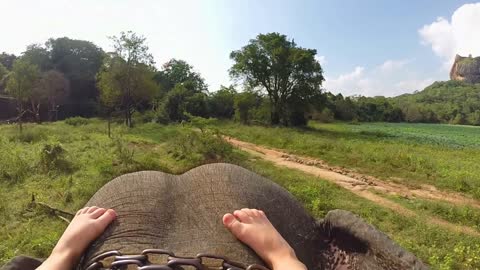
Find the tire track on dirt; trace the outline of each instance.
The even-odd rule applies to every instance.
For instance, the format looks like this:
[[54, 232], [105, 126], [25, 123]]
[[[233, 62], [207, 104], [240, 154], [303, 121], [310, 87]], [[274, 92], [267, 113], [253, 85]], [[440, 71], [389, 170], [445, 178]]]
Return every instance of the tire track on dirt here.
[[[278, 166], [299, 170], [334, 183], [356, 194], [361, 197], [408, 217], [421, 217], [417, 213], [401, 205], [376, 194], [370, 190], [372, 189], [383, 193], [405, 195], [414, 197], [416, 196], [431, 199], [441, 200], [457, 204], [466, 204], [473, 199], [459, 197], [459, 194], [452, 194], [430, 188], [426, 189], [410, 190], [410, 188], [396, 183], [388, 183], [372, 177], [344, 171], [338, 172], [338, 167], [332, 167], [324, 168], [321, 166], [328, 166], [325, 162], [311, 158], [294, 156], [282, 151], [271, 149], [225, 136], [224, 139], [232, 145], [253, 155], [269, 161]], [[480, 232], [470, 227], [451, 223], [447, 221], [433, 216], [424, 217], [427, 223], [440, 226], [452, 231], [459, 232], [478, 237], [480, 237]], [[480, 208], [480, 204], [475, 200], [475, 206]]]

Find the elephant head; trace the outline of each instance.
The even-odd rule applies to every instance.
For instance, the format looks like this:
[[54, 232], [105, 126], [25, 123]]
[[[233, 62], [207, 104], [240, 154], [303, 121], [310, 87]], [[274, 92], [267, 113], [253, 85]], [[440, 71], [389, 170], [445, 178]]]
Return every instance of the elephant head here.
[[190, 256], [200, 253], [207, 253], [224, 255], [233, 260], [248, 263], [263, 263], [252, 250], [237, 240], [223, 227], [221, 219], [224, 213], [245, 207], [261, 209], [265, 212], [272, 223], [293, 248], [301, 261], [310, 269], [423, 269], [427, 268], [420, 260], [394, 243], [390, 238], [352, 213], [341, 210], [330, 211], [323, 220], [316, 220], [285, 190], [271, 181], [239, 166], [218, 163], [201, 166], [177, 176], [160, 172], [144, 171], [123, 175], [109, 182], [90, 199], [86, 206], [97, 206], [116, 209], [118, 219], [89, 247], [79, 268], [83, 269], [87, 261], [98, 254], [110, 250], [117, 250], [126, 254], [137, 254], [145, 249], [154, 248], [171, 250], [177, 255]]

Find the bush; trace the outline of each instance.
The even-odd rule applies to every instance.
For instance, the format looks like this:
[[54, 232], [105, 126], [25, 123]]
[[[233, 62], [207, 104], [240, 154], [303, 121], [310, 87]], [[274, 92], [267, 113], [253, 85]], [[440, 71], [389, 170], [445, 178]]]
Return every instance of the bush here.
[[17, 141], [25, 143], [32, 143], [37, 142], [43, 140], [47, 138], [47, 134], [44, 129], [42, 129], [38, 127], [34, 127], [30, 129], [24, 129], [22, 132], [12, 136], [10, 138], [11, 141]]
[[218, 132], [209, 130], [205, 130], [201, 132], [185, 129], [177, 138], [169, 152], [172, 153], [173, 157], [179, 160], [186, 159], [193, 161], [195, 163], [203, 163], [223, 161], [232, 157], [233, 147], [222, 138]]
[[319, 113], [314, 114], [313, 119], [324, 123], [330, 123], [334, 121], [334, 115], [332, 111], [329, 108], [325, 108]]
[[155, 113], [154, 122], [157, 123], [166, 125], [167, 124], [171, 121], [170, 120], [167, 113], [166, 112], [163, 107], [161, 108], [159, 108]]
[[121, 138], [117, 138], [114, 140], [115, 148], [115, 154], [118, 162], [123, 165], [128, 166], [133, 164], [134, 162], [134, 150], [129, 149], [127, 143], [123, 140]]
[[206, 118], [190, 115], [192, 114], [186, 113], [186, 115], [189, 119], [189, 125], [200, 130], [202, 133], [205, 132], [207, 128], [213, 125], [214, 125], [217, 120], [216, 118]]
[[142, 113], [138, 112], [135, 112], [132, 117], [133, 117], [134, 123], [150, 123], [155, 121], [156, 116], [156, 112], [152, 110], [150, 110]]
[[56, 142], [51, 142], [53, 143], [48, 143], [44, 145], [41, 151], [40, 158], [40, 163], [42, 167], [46, 172], [55, 171], [68, 172], [71, 170], [71, 166], [69, 162], [65, 159], [66, 151], [60, 143]]
[[77, 117], [66, 118], [65, 123], [68, 125], [75, 126], [79, 126], [88, 124], [89, 120], [85, 118], [77, 116]]

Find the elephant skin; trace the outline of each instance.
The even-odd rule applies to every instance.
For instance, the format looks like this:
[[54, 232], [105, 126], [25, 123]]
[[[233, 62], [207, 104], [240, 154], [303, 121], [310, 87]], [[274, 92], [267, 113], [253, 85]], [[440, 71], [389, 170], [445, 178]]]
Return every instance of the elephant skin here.
[[127, 174], [116, 178], [105, 185], [85, 205], [116, 209], [118, 217], [96, 241], [87, 250], [79, 267], [81, 269], [86, 267], [85, 263], [98, 254], [111, 250], [117, 250], [125, 254], [137, 254], [145, 249], [152, 248], [167, 249], [180, 256], [193, 256], [199, 253], [207, 253], [223, 255], [233, 260], [249, 264], [256, 263], [263, 264], [262, 260], [249, 248], [238, 240], [224, 228], [221, 219], [224, 213], [243, 208], [253, 208], [262, 209], [277, 229], [292, 247], [301, 261], [310, 269], [429, 269], [412, 254], [398, 246], [387, 236], [348, 211], [338, 210], [330, 211], [323, 220], [315, 220], [290, 193], [271, 181], [241, 167], [229, 164], [218, 163], [200, 166], [178, 176], [154, 171], [145, 171]]
[[[348, 211], [338, 210], [331, 211], [321, 220], [317, 221], [307, 213], [301, 205], [285, 190], [269, 180], [240, 167], [229, 164], [210, 164], [195, 168], [182, 175], [176, 176], [160, 172], [146, 171], [123, 175], [109, 182], [90, 199], [86, 206], [97, 206], [116, 209], [118, 217], [96, 241], [92, 244], [84, 255], [78, 269], [85, 269], [86, 263], [93, 257], [105, 251], [117, 250], [125, 254], [139, 254], [143, 249], [154, 248], [172, 250], [176, 255], [190, 256], [200, 253], [207, 253], [223, 255], [233, 260], [250, 264], [255, 263], [264, 264], [253, 251], [233, 237], [222, 225], [221, 218], [223, 214], [243, 207], [263, 209], [272, 223], [290, 244], [301, 261], [310, 269], [429, 269], [420, 260], [397, 245], [387, 236]], [[2, 268], [6, 270], [25, 269], [35, 269], [42, 261], [19, 255]]]
[[37, 268], [42, 264], [43, 260], [40, 260], [33, 258], [25, 256], [17, 256], [11, 260], [0, 269], [5, 270], [33, 270]]

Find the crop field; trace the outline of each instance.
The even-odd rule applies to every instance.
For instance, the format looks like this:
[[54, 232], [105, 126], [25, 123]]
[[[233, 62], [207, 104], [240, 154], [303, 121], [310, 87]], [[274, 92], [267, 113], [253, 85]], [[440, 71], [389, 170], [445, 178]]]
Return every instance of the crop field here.
[[[187, 125], [139, 124], [129, 130], [120, 124], [112, 124], [112, 139], [107, 136], [106, 122], [98, 119], [79, 119], [48, 124], [26, 124], [21, 136], [16, 126], [0, 125], [0, 240], [0, 266], [15, 255], [23, 254], [42, 258], [47, 256], [66, 226], [66, 222], [33, 202], [41, 202], [72, 213], [81, 207], [100, 187], [113, 178], [124, 173], [141, 170], [157, 170], [179, 174], [199, 165], [212, 162], [227, 162], [240, 165], [271, 179], [290, 191], [315, 218], [322, 218], [328, 211], [339, 208], [354, 212], [384, 232], [403, 247], [414, 253], [435, 269], [480, 269], [480, 233], [478, 226], [480, 219], [480, 209], [474, 205], [452, 203], [417, 197], [377, 193], [382, 197], [417, 214], [410, 217], [364, 198], [333, 183], [301, 171], [278, 166], [234, 147], [216, 135], [216, 131], [245, 141], [323, 160], [329, 164], [349, 168], [357, 172], [375, 176], [383, 181], [404, 184], [414, 189], [427, 183], [444, 192], [453, 192], [470, 200], [480, 198], [480, 158], [478, 154], [480, 128], [459, 126], [398, 124], [368, 124], [352, 125], [343, 123], [323, 124], [311, 122], [306, 129], [280, 128], [238, 125], [232, 122], [216, 122], [202, 132]], [[479, 234], [457, 231], [429, 222], [431, 216], [456, 226], [464, 226]]]

